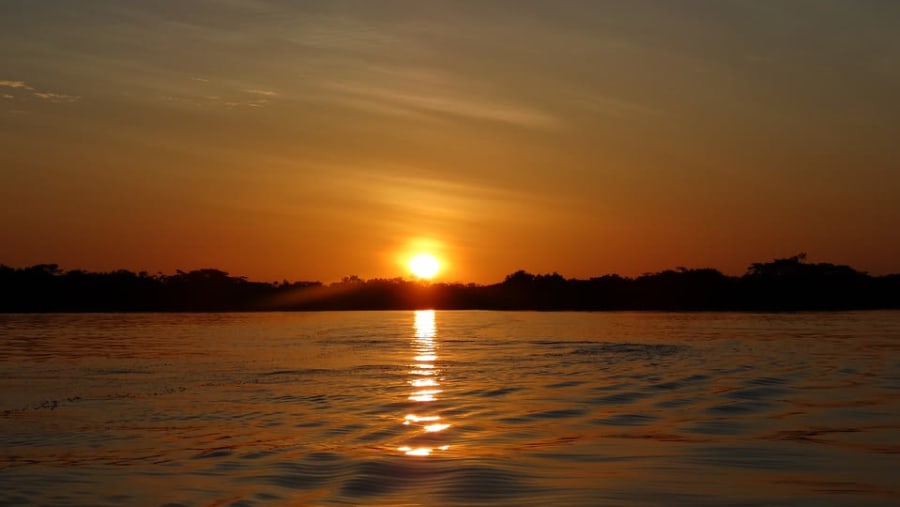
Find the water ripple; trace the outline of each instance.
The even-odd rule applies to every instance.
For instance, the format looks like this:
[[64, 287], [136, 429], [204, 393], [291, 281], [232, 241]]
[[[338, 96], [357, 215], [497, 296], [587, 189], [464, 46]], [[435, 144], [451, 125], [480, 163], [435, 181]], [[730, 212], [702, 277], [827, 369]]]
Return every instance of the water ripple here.
[[891, 354], [900, 349], [900, 312], [829, 314], [563, 314], [483, 312], [371, 312], [306, 314], [74, 316], [11, 317], [1, 327], [14, 336], [0, 336], [0, 383], [0, 505], [334, 506], [343, 505], [893, 505], [899, 494], [895, 472], [900, 466], [900, 363]]

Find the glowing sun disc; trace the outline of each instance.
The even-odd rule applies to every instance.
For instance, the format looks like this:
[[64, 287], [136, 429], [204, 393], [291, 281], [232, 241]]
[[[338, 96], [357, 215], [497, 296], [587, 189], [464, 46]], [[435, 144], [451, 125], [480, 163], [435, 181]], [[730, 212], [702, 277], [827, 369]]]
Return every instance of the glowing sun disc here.
[[424, 279], [430, 279], [436, 275], [440, 268], [440, 262], [432, 255], [423, 253], [412, 257], [409, 262], [409, 269], [415, 276]]

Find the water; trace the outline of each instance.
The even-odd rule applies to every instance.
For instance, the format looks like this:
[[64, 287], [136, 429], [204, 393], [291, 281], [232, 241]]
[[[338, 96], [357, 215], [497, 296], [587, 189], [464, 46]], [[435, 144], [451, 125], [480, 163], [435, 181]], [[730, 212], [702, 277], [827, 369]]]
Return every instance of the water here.
[[0, 315], [0, 505], [129, 505], [207, 506], [320, 505], [897, 505], [900, 493], [900, 312], [783, 314], [531, 313], [425, 311], [285, 314]]

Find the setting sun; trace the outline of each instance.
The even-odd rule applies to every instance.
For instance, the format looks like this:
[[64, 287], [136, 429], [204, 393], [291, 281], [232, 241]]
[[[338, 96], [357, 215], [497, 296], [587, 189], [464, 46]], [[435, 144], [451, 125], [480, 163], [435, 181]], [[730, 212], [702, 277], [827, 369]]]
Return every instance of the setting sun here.
[[436, 275], [440, 268], [440, 262], [433, 255], [422, 253], [411, 258], [408, 265], [410, 270], [416, 277], [424, 279], [431, 279]]

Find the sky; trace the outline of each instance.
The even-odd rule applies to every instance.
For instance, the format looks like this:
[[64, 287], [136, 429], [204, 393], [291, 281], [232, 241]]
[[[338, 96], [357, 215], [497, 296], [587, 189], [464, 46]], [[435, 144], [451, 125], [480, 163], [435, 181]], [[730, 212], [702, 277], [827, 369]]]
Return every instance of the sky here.
[[365, 278], [409, 276], [404, 262], [417, 251], [430, 252], [442, 261], [441, 281], [491, 283], [518, 269], [581, 278], [613, 273], [631, 276], [677, 267], [710, 267], [741, 275], [750, 263], [807, 252], [810, 261], [847, 264], [874, 274], [900, 272], [900, 8], [895, 0], [509, 1], [63, 0], [0, 0], [0, 263], [18, 267], [53, 262], [66, 269], [170, 272], [211, 267], [256, 280], [338, 280], [350, 274]]

